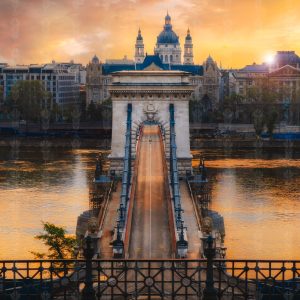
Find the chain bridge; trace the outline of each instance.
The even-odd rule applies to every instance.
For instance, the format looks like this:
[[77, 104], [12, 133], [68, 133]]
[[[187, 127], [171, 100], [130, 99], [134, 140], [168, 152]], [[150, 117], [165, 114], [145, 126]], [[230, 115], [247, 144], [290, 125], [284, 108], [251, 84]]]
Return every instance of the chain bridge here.
[[139, 71], [124, 71], [114, 73], [110, 93], [112, 97], [113, 115], [111, 152], [109, 158], [109, 172], [104, 172], [104, 161], [100, 156], [97, 161], [94, 179], [91, 185], [90, 210], [79, 216], [77, 226], [77, 236], [81, 243], [74, 259], [66, 260], [0, 261], [0, 299], [72, 299], [85, 300], [108, 299], [202, 299], [206, 300], [229, 299], [300, 299], [299, 279], [300, 275], [300, 261], [279, 261], [235, 260], [225, 259], [224, 238], [225, 234], [223, 218], [209, 209], [210, 196], [209, 185], [204, 159], [201, 159], [197, 170], [192, 168], [192, 156], [190, 152], [188, 101], [194, 88], [189, 82], [187, 73], [179, 71], [158, 71], [149, 66], [149, 70]]
[[188, 73], [177, 71], [122, 71], [114, 74], [110, 92], [112, 96], [113, 110], [112, 145], [110, 160], [110, 173], [122, 178], [119, 190], [119, 200], [118, 211], [114, 214], [108, 207], [107, 224], [104, 220], [103, 233], [111, 229], [111, 219], [115, 221], [111, 255], [107, 249], [111, 248], [108, 244], [109, 240], [100, 240], [100, 252], [106, 253], [106, 257], [145, 258], [163, 258], [188, 257], [195, 258], [201, 256], [201, 231], [199, 220], [193, 208], [193, 201], [186, 182], [182, 179], [192, 172], [189, 136], [189, 117], [188, 102], [194, 87], [188, 81]]

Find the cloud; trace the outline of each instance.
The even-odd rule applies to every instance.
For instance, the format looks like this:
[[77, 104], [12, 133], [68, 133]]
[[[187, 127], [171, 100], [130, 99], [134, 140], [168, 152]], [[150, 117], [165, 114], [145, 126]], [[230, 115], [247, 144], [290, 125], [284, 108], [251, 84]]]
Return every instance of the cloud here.
[[24, 63], [43, 62], [74, 59], [86, 64], [95, 53], [102, 59], [123, 57], [124, 53], [131, 57], [134, 53], [134, 45], [138, 27], [141, 27], [147, 53], [152, 53], [157, 36], [162, 29], [167, 9], [172, 17], [173, 28], [180, 37], [182, 48], [187, 28], [190, 27], [193, 39], [196, 62], [200, 63], [211, 53], [217, 61], [222, 60], [224, 66], [242, 66], [253, 61], [259, 61], [266, 52], [287, 49], [295, 50], [300, 52], [300, 44], [298, 40], [300, 29], [299, 20], [300, 3], [295, 1], [272, 0], [185, 0], [106, 0], [0, 0], [0, 58], [10, 63]]

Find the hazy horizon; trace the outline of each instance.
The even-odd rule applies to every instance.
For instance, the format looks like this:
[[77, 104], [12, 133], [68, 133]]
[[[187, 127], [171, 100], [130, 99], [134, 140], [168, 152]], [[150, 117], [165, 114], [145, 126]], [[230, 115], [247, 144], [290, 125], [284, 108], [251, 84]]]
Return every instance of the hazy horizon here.
[[0, 36], [1, 40], [0, 57], [0, 62], [6, 62], [12, 65], [21, 64], [47, 63], [53, 61], [73, 61], [86, 65], [95, 54], [104, 62], [107, 59], [121, 59], [126, 55], [131, 60], [134, 55], [134, 46], [139, 26], [141, 28], [145, 46], [145, 53], [152, 54], [158, 35], [162, 30], [167, 9], [172, 19], [173, 30], [179, 35], [182, 52], [187, 29], [190, 28], [194, 46], [194, 64], [201, 64], [210, 55], [225, 68], [239, 68], [254, 62], [261, 63], [265, 61], [279, 50], [293, 50], [300, 54], [300, 25], [298, 21], [300, 14], [300, 2], [295, 0], [200, 0], [188, 0], [184, 1], [176, 0], [114, 0], [105, 2], [101, 0], [90, 1], [84, 0], [1, 0], [0, 5]]

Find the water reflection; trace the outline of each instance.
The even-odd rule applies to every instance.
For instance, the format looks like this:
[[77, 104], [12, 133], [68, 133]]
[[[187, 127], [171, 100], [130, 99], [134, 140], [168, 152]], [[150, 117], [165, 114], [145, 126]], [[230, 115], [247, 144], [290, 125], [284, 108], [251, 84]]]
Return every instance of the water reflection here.
[[[240, 151], [234, 150], [229, 154], [221, 150], [206, 150], [199, 152], [195, 152], [196, 157], [200, 153], [206, 157], [209, 173], [212, 177], [213, 195], [212, 209], [216, 210], [224, 216], [226, 231], [226, 244], [229, 258], [268, 259], [300, 259], [300, 161], [300, 153], [295, 151], [287, 158], [284, 151], [269, 152], [261, 151], [259, 157], [256, 151]], [[195, 158], [194, 164], [198, 163]]]
[[65, 226], [70, 232], [74, 233], [76, 224], [76, 219], [79, 213], [88, 208], [88, 184], [93, 171], [94, 160], [99, 150], [75, 150], [51, 149], [47, 156], [47, 160], [44, 159], [46, 155], [38, 148], [21, 148], [19, 152], [18, 160], [11, 160], [10, 149], [0, 149], [0, 212], [1, 216], [0, 221], [0, 259], [6, 259], [11, 258], [18, 259], [32, 257], [29, 253], [30, 250], [43, 251], [41, 243], [33, 238], [42, 228], [41, 221], [48, 221], [56, 224]]
[[[282, 151], [228, 150], [207, 149], [202, 151], [194, 152], [195, 158], [193, 162], [196, 166], [200, 154], [205, 156], [212, 181], [213, 193], [213, 199], [212, 208], [224, 215], [226, 230], [226, 244], [229, 258], [292, 259], [300, 259], [300, 151]], [[71, 232], [75, 231], [76, 219], [78, 214], [88, 208], [88, 184], [92, 175], [94, 160], [99, 151], [94, 149], [83, 150], [79, 149], [68, 150], [51, 148], [47, 153], [42, 148], [19, 148], [18, 153], [18, 160], [13, 160], [10, 148], [0, 150], [0, 259], [19, 259], [31, 257], [28, 250], [43, 251], [41, 244], [32, 237], [42, 229], [41, 223], [42, 220], [65, 226]]]

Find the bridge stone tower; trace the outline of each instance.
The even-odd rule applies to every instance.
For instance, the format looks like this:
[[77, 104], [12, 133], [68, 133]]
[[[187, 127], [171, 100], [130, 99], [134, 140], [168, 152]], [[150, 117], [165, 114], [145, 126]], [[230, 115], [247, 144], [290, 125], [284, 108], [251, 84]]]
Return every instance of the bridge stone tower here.
[[[166, 158], [169, 158], [169, 129], [170, 120], [169, 107], [170, 103], [174, 103], [175, 113], [175, 125], [178, 163], [178, 169], [180, 174], [184, 174], [187, 170], [191, 171], [191, 162], [192, 156], [190, 152], [189, 119], [189, 102], [190, 96], [194, 90], [194, 86], [190, 84], [188, 73], [179, 71], [167, 71], [157, 70], [147, 71], [122, 71], [113, 73], [113, 79], [110, 88], [110, 92], [112, 100], [113, 114], [112, 137], [111, 156], [110, 154], [111, 166], [111, 170], [113, 170], [118, 174], [122, 174], [124, 153], [127, 111], [128, 102], [132, 104], [132, 128], [133, 132], [137, 132], [140, 125], [147, 121], [159, 124], [163, 127], [166, 133], [165, 143], [166, 154]], [[132, 159], [135, 158], [136, 143], [135, 134], [132, 134]]]

